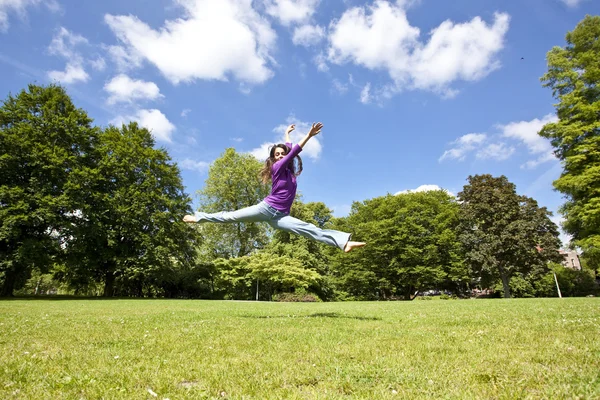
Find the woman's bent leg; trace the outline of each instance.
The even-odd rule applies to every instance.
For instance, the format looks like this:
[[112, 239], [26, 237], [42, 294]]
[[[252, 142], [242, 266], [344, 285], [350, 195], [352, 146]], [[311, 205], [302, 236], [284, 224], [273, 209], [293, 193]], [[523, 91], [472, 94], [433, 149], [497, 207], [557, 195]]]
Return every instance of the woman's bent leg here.
[[337, 247], [343, 250], [351, 235], [347, 233], [335, 230], [326, 229], [322, 229], [314, 225], [290, 216], [285, 216], [281, 218], [269, 221], [269, 224], [275, 228], [290, 232], [309, 238], [313, 239], [331, 246]]

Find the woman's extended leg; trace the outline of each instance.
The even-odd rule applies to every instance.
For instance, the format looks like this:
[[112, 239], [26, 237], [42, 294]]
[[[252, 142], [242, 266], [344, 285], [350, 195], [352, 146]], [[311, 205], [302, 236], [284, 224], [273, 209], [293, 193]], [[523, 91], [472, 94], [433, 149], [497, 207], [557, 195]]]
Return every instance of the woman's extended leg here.
[[240, 222], [254, 222], [267, 221], [274, 217], [267, 206], [264, 202], [258, 203], [260, 204], [233, 211], [225, 211], [214, 213], [195, 212], [194, 216], [197, 222], [231, 223]]
[[290, 232], [319, 241], [329, 245], [337, 247], [342, 250], [346, 250], [346, 246], [349, 242], [351, 234], [335, 230], [322, 229], [313, 224], [305, 222], [296, 218], [289, 216], [285, 216], [280, 218], [269, 221], [269, 224], [275, 228]]

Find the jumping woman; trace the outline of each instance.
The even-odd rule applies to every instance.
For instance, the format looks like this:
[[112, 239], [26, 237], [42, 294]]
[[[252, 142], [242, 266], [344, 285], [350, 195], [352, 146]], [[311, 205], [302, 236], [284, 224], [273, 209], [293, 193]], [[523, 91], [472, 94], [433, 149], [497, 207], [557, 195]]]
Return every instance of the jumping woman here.
[[[286, 143], [273, 145], [261, 173], [261, 178], [265, 184], [272, 180], [272, 189], [270, 195], [258, 204], [253, 206], [234, 211], [224, 211], [216, 213], [210, 213], [197, 212], [193, 215], [186, 215], [182, 220], [189, 223], [200, 222], [230, 223], [243, 222], [267, 222], [274, 228], [290, 232], [322, 242], [329, 245], [337, 247], [346, 252], [358, 247], [362, 247], [366, 243], [350, 241], [351, 234], [334, 230], [322, 229], [314, 225], [295, 218], [289, 215], [296, 194], [297, 184], [296, 177], [302, 172], [302, 161], [298, 155], [309, 140], [321, 132], [323, 125], [319, 123], [315, 123], [306, 136], [297, 144], [292, 147], [289, 134], [295, 129], [295, 125], [290, 125], [287, 129], [285, 135]], [[296, 158], [298, 160], [297, 167], [294, 162]]]

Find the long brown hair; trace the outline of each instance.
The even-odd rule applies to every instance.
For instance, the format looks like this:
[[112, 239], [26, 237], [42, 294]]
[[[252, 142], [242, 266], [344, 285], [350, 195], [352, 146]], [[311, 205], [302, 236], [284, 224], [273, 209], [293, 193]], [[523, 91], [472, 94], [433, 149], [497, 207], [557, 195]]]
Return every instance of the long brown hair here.
[[[283, 144], [277, 144], [272, 146], [270, 150], [269, 157], [265, 161], [265, 163], [259, 174], [260, 177], [263, 183], [266, 184], [271, 180], [271, 171], [272, 165], [276, 162], [274, 157], [275, 149], [280, 148], [284, 150], [284, 154], [287, 155], [291, 150], [287, 145]], [[288, 164], [288, 168], [295, 176], [299, 176], [302, 172], [303, 168], [302, 160], [300, 156], [296, 156], [292, 162]]]

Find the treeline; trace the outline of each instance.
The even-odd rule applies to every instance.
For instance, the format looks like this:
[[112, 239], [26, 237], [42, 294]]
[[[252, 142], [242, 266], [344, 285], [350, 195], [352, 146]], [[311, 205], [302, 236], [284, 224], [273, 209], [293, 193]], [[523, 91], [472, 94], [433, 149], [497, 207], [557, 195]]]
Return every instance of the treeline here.
[[[32, 85], [15, 96], [9, 95], [0, 108], [0, 296], [62, 292], [83, 295], [176, 297], [227, 299], [345, 300], [412, 298], [417, 292], [433, 288], [463, 297], [473, 288], [492, 289], [504, 296], [556, 296], [555, 278], [565, 295], [580, 296], [598, 292], [595, 276], [600, 265], [600, 67], [600, 16], [586, 16], [566, 38], [567, 46], [553, 48], [547, 54], [548, 72], [540, 79], [557, 100], [557, 121], [546, 124], [539, 134], [550, 140], [564, 171], [553, 186], [565, 196], [563, 229], [572, 237], [571, 244], [583, 252], [583, 271], [574, 271], [560, 266], [558, 228], [550, 219], [551, 214], [531, 198], [518, 194], [514, 185], [503, 176], [478, 175], [468, 177], [466, 185], [456, 198], [442, 191], [383, 196], [354, 203], [347, 218], [335, 218], [324, 203], [295, 203], [291, 215], [318, 225], [353, 232], [354, 239], [368, 242], [366, 247], [347, 254], [303, 238], [272, 230], [265, 224], [204, 225], [188, 226], [181, 221], [184, 214], [192, 213], [190, 197], [184, 192], [179, 169], [164, 149], [157, 149], [149, 131], [135, 124], [98, 128], [83, 110], [76, 108], [62, 87]], [[201, 209], [209, 212], [238, 209], [258, 203], [270, 191], [257, 177], [261, 164], [251, 156], [228, 149], [211, 165], [201, 196]]]
[[[595, 291], [592, 271], [564, 273], [560, 261], [558, 231], [547, 210], [530, 198], [516, 194], [516, 187], [504, 177], [472, 176], [456, 198], [442, 191], [389, 195], [354, 203], [349, 216], [335, 219], [326, 204], [295, 202], [291, 215], [322, 227], [352, 231], [354, 239], [368, 242], [365, 248], [346, 254], [313, 241], [271, 229], [266, 223], [188, 225], [182, 222], [183, 215], [191, 212], [191, 198], [184, 192], [179, 169], [164, 149], [157, 149], [150, 132], [134, 123], [103, 128], [94, 126], [84, 110], [76, 108], [62, 86], [30, 86], [15, 96], [9, 95], [0, 108], [0, 278], [3, 296], [22, 294], [65, 293], [80, 295], [223, 299], [354, 300], [413, 298], [417, 292], [433, 288], [466, 297], [473, 288], [499, 288], [504, 296], [555, 296], [552, 267], [574, 296]], [[210, 167], [205, 185], [200, 194], [202, 209], [209, 212], [238, 209], [258, 203], [270, 192], [257, 176], [262, 164], [251, 156], [228, 148]]]

